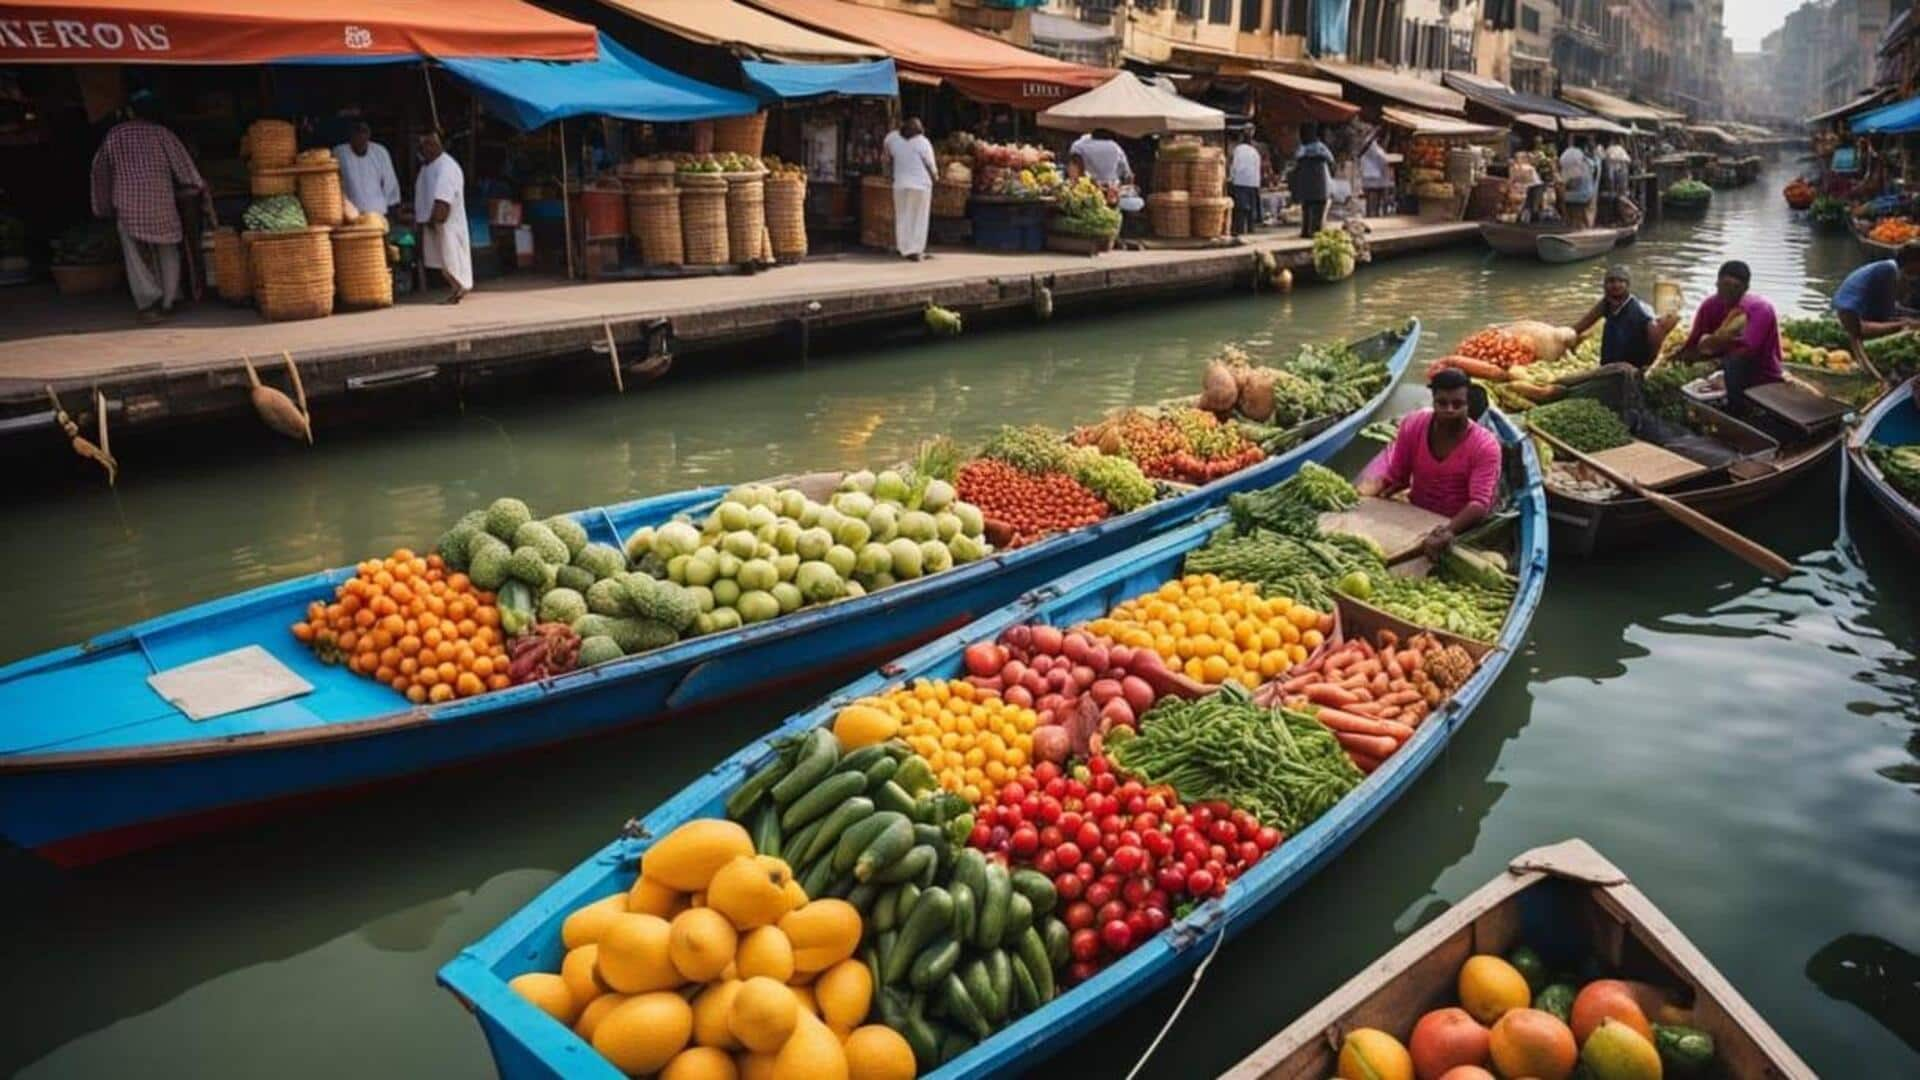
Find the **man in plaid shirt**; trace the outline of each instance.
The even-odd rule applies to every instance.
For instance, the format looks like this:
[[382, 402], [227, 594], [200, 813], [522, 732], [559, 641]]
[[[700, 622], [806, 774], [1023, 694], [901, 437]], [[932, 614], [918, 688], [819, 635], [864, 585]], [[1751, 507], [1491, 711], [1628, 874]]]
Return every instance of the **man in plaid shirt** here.
[[156, 100], [150, 91], [140, 90], [129, 99], [130, 118], [110, 130], [92, 162], [91, 205], [96, 216], [115, 219], [122, 244], [128, 280], [141, 320], [151, 323], [171, 314], [180, 287], [180, 245], [184, 239], [176, 192], [205, 192], [206, 184], [179, 138], [155, 121]]

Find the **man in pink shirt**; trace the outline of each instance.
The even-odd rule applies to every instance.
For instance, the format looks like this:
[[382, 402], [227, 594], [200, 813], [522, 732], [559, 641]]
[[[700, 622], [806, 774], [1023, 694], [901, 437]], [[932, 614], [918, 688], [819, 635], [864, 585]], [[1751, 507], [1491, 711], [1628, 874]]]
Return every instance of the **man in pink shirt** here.
[[1410, 503], [1450, 519], [1427, 535], [1423, 546], [1429, 558], [1437, 558], [1458, 534], [1482, 520], [1490, 511], [1497, 493], [1503, 453], [1496, 435], [1471, 421], [1469, 410], [1470, 378], [1457, 368], [1445, 368], [1428, 381], [1433, 407], [1407, 415], [1401, 422], [1381, 473], [1364, 477], [1356, 487], [1362, 496], [1385, 496], [1408, 488]]
[[[1678, 360], [1689, 362], [1705, 357], [1719, 362], [1724, 373], [1728, 411], [1739, 416], [1745, 409], [1745, 391], [1751, 387], [1780, 382], [1784, 379], [1778, 320], [1774, 307], [1765, 299], [1749, 292], [1751, 272], [1746, 262], [1728, 261], [1719, 270], [1716, 295], [1708, 298], [1699, 308], [1686, 343], [1678, 355]], [[1719, 332], [1729, 317], [1737, 311], [1744, 314], [1747, 322], [1743, 330], [1723, 335]]]

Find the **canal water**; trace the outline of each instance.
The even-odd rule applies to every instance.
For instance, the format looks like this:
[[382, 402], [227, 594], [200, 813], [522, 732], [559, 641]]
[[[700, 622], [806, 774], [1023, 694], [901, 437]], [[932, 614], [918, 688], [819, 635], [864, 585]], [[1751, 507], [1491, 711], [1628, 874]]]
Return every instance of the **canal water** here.
[[[1835, 1076], [1915, 1075], [1920, 1056], [1920, 681], [1915, 604], [1920, 574], [1867, 507], [1843, 511], [1834, 467], [1739, 523], [1795, 563], [1792, 579], [1776, 585], [1691, 536], [1586, 563], [1558, 557], [1528, 646], [1433, 770], [1340, 859], [1217, 958], [1146, 1074], [1196, 1077], [1229, 1065], [1377, 955], [1533, 846], [1583, 836], [1625, 869], [1817, 1070]], [[1381, 264], [1340, 285], [1100, 315], [929, 346], [673, 378], [627, 397], [545, 399], [398, 424], [306, 448], [259, 445], [144, 468], [119, 489], [17, 498], [0, 533], [12, 615], [0, 628], [0, 663], [220, 594], [428, 540], [459, 513], [511, 492], [545, 513], [705, 483], [896, 460], [937, 432], [977, 440], [1001, 423], [1090, 421], [1108, 407], [1195, 391], [1202, 358], [1231, 343], [1259, 353], [1365, 333], [1416, 315], [1426, 323], [1423, 361], [1486, 323], [1528, 316], [1571, 322], [1599, 293], [1602, 262], [1551, 268], [1469, 250]], [[707, 719], [413, 783], [336, 808], [60, 876], [15, 852], [0, 862], [9, 1017], [0, 1027], [0, 1072], [33, 1078], [113, 1075], [476, 1076], [490, 1065], [474, 1021], [432, 981], [436, 968], [637, 816], [805, 700], [789, 697]], [[1748, 259], [1759, 291], [1785, 311], [1814, 311], [1859, 256], [1850, 238], [1813, 236], [1784, 209], [1780, 171], [1743, 191], [1719, 193], [1705, 221], [1665, 223], [1619, 255], [1647, 296], [1656, 277], [1680, 281], [1695, 304], [1723, 258]], [[1077, 1075], [1124, 1076], [1179, 999], [1178, 986], [1152, 996], [1055, 1063]], [[1396, 403], [1411, 408], [1425, 395], [1409, 383]]]

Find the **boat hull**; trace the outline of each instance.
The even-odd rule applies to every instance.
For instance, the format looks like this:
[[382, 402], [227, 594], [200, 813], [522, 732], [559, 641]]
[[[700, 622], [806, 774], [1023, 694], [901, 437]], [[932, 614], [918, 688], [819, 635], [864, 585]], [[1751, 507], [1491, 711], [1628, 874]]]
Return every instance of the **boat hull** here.
[[1480, 222], [1480, 231], [1483, 238], [1492, 250], [1501, 255], [1533, 257], [1538, 253], [1538, 242], [1543, 236], [1563, 235], [1580, 231], [1580, 226], [1569, 223], [1561, 223], [1542, 225], [1525, 225], [1497, 222]]
[[1542, 261], [1554, 264], [1565, 264], [1597, 257], [1612, 251], [1621, 241], [1623, 232], [1631, 236], [1633, 229], [1594, 229], [1571, 233], [1540, 236], [1536, 242], [1537, 253]]
[[[1495, 413], [1503, 440], [1520, 445], [1528, 481], [1515, 498], [1521, 510], [1517, 568], [1521, 586], [1499, 641], [1455, 697], [1353, 793], [1242, 876], [1221, 899], [1210, 901], [1100, 974], [999, 1032], [991, 1039], [931, 1074], [939, 1080], [1009, 1075], [1030, 1068], [1201, 962], [1220, 941], [1240, 932], [1287, 897], [1362, 833], [1434, 762], [1522, 645], [1544, 587], [1547, 559], [1545, 505], [1538, 460], [1513, 427]], [[504, 1079], [618, 1077], [613, 1068], [507, 987], [509, 979], [532, 970], [556, 970], [561, 958], [560, 923], [577, 906], [626, 887], [645, 842], [624, 837], [601, 850], [443, 968], [438, 979], [476, 1015]], [[840, 705], [914, 677], [957, 677], [963, 673], [962, 651], [968, 643], [995, 639], [1008, 625], [1037, 620], [1065, 626], [1099, 616], [1120, 600], [1149, 591], [1177, 573], [1185, 552], [1205, 543], [1219, 519], [1207, 518], [1069, 575], [1008, 608], [924, 647], [781, 725], [769, 738], [798, 733], [827, 722]], [[687, 819], [719, 813], [727, 795], [774, 753], [763, 739], [748, 747], [649, 815], [636, 831], [656, 838]]]
[[[1417, 321], [1392, 345], [1389, 385], [1363, 408], [1337, 421], [1291, 451], [1180, 496], [1041, 543], [863, 597], [531, 684], [438, 706], [381, 711], [320, 725], [226, 730], [210, 720], [208, 737], [186, 741], [87, 748], [27, 747], [0, 753], [0, 835], [61, 865], [76, 866], [439, 770], [677, 717], [788, 684], [814, 683], [865, 659], [889, 656], [998, 609], [1024, 592], [1191, 520], [1232, 494], [1278, 483], [1309, 462], [1324, 462], [1345, 447], [1380, 407], [1418, 348]], [[175, 664], [256, 642], [325, 690], [380, 699], [386, 688], [319, 664], [284, 631], [312, 600], [329, 598], [350, 567], [241, 594], [0, 669], [0, 712], [24, 716], [72, 707], [69, 700], [7, 701], [6, 682], [117, 650], [121, 666], [137, 670], [123, 694], [150, 695], [143, 677], [170, 654]], [[721, 490], [709, 488], [576, 515], [596, 538], [617, 543], [634, 529], [708, 504]], [[160, 646], [163, 637], [205, 616], [230, 621], [232, 633], [257, 632], [195, 653], [186, 645]], [[85, 685], [63, 685], [65, 694], [88, 693]]]
[[1920, 410], [1913, 399], [1913, 383], [1907, 382], [1885, 395], [1862, 420], [1848, 441], [1846, 463], [1850, 478], [1859, 479], [1859, 484], [1911, 551], [1920, 554], [1920, 508], [1893, 487], [1879, 469], [1866, 457], [1863, 449], [1866, 442], [1877, 441], [1895, 445], [1920, 444]]

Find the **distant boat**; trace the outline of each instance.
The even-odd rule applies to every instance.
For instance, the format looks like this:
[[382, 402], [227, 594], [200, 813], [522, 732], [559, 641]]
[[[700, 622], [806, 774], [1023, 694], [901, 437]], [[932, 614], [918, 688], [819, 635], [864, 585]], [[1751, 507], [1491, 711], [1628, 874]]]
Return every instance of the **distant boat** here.
[[1859, 478], [1864, 488], [1912, 550], [1920, 553], [1920, 506], [1893, 486], [1875, 463], [1865, 453], [1866, 443], [1873, 442], [1896, 446], [1920, 444], [1920, 407], [1916, 407], [1911, 383], [1903, 383], [1880, 400], [1859, 423], [1847, 443], [1847, 464], [1851, 475]]
[[1483, 221], [1480, 225], [1481, 236], [1497, 254], [1516, 256], [1537, 256], [1539, 238], [1551, 235], [1564, 235], [1582, 231], [1577, 224], [1569, 222], [1531, 223], [1518, 223]]
[[1537, 255], [1545, 262], [1558, 264], [1576, 262], [1606, 254], [1633, 236], [1637, 230], [1631, 227], [1586, 229], [1576, 232], [1541, 235], [1536, 241]]

